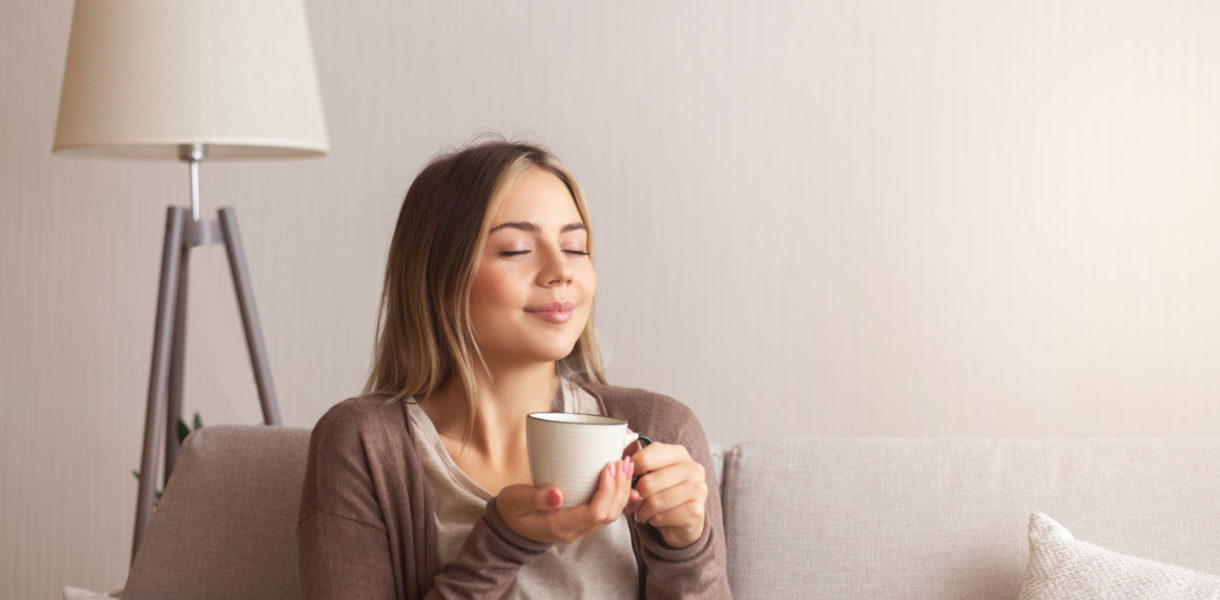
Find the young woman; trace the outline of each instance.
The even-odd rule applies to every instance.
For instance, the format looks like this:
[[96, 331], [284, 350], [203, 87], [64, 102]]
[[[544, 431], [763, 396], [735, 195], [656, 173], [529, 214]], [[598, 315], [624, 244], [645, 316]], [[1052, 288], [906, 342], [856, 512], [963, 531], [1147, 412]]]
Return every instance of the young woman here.
[[[718, 488], [702, 428], [689, 409], [672, 399], [646, 391], [607, 386], [593, 327], [592, 309], [596, 286], [589, 221], [581, 190], [567, 170], [543, 148], [494, 140], [440, 157], [421, 171], [406, 195], [389, 249], [372, 370], [363, 396], [337, 404], [321, 418], [313, 431], [298, 526], [301, 598], [729, 598]], [[605, 467], [591, 503], [564, 509], [560, 490], [531, 486], [524, 427], [528, 413], [547, 411], [594, 413], [619, 418], [656, 441]]]

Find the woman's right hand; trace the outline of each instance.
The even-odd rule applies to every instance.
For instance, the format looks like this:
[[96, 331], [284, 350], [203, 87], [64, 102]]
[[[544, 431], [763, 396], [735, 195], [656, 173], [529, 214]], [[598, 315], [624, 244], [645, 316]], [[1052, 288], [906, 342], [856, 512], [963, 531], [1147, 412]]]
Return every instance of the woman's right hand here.
[[502, 489], [495, 504], [500, 517], [514, 532], [535, 541], [554, 543], [569, 543], [612, 522], [622, 515], [629, 499], [634, 465], [629, 458], [609, 463], [601, 472], [598, 490], [589, 503], [560, 510], [563, 500], [561, 492], [553, 486], [539, 488], [523, 484], [511, 485]]

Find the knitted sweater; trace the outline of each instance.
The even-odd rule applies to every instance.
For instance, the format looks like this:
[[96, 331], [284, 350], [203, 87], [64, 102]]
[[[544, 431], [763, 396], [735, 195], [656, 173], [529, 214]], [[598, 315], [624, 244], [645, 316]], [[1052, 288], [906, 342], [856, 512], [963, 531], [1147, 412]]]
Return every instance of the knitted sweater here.
[[[403, 402], [387, 403], [388, 396], [375, 395], [349, 399], [329, 409], [313, 430], [298, 522], [300, 598], [394, 598], [398, 599], [449, 598], [514, 598], [518, 568], [547, 550], [551, 544], [533, 541], [512, 531], [499, 517], [492, 498], [453, 563], [439, 565], [433, 501]], [[700, 539], [686, 548], [671, 549], [651, 526], [631, 522], [633, 546], [640, 572], [639, 596], [654, 599], [683, 598], [729, 598], [719, 491], [704, 432], [691, 411], [673, 399], [646, 391], [587, 384], [583, 387], [601, 403], [606, 415], [626, 420], [630, 427], [660, 442], [683, 445], [705, 469], [708, 488], [705, 529]]]

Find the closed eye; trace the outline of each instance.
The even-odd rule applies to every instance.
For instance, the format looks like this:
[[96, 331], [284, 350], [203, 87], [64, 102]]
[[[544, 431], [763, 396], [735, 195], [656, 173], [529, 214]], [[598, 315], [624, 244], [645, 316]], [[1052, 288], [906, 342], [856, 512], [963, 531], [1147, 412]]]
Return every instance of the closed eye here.
[[589, 253], [587, 251], [577, 250], [565, 250], [566, 253], [574, 255], [584, 256], [588, 256]]
[[519, 250], [515, 251], [503, 251], [498, 254], [502, 257], [507, 257], [518, 256], [528, 254], [531, 250]]

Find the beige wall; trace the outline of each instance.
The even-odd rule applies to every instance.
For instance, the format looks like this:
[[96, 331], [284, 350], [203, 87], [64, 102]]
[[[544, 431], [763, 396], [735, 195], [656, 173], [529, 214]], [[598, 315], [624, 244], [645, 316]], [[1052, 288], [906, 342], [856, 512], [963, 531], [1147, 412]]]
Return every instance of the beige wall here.
[[[1197, 2], [899, 2], [325, 2], [310, 0], [309, 9], [333, 152], [317, 161], [204, 165], [204, 209], [236, 205], [284, 417], [289, 425], [309, 426], [333, 403], [357, 391], [367, 364], [383, 257], [401, 194], [428, 156], [483, 129], [540, 137], [568, 162], [587, 190], [598, 234], [599, 316], [614, 381], [670, 393], [694, 407], [712, 438], [728, 442], [770, 435], [1179, 436], [1220, 434], [1220, 41], [1220, 4]], [[164, 205], [187, 201], [185, 166], [53, 158], [50, 153], [71, 13], [69, 1], [8, 0], [0, 5], [0, 582], [0, 597], [53, 598], [63, 584], [114, 590], [125, 578], [150, 352]], [[258, 410], [223, 252], [213, 247], [195, 254], [185, 404], [209, 422], [256, 423]]]

